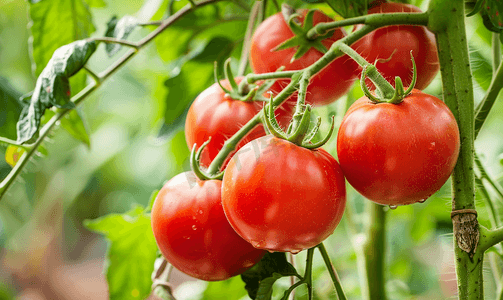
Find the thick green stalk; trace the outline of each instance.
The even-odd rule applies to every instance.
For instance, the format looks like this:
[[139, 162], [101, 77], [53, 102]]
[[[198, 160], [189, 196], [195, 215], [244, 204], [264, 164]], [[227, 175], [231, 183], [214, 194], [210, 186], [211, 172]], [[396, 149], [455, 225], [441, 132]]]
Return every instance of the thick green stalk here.
[[[454, 235], [455, 239], [456, 271], [458, 282], [459, 299], [483, 299], [483, 275], [482, 271], [483, 259], [483, 251], [477, 248], [479, 236], [479, 228], [476, 214], [474, 213], [475, 205], [474, 201], [475, 185], [473, 166], [474, 158], [474, 106], [473, 89], [465, 27], [464, 1], [456, 0], [451, 1], [439, 0], [432, 0], [429, 7], [430, 19], [428, 25], [429, 29], [435, 33], [439, 54], [440, 68], [442, 79], [444, 100], [454, 115], [459, 127], [461, 142], [460, 154], [452, 175], [452, 202]], [[463, 213], [457, 213], [463, 209]]]
[[366, 241], [363, 246], [363, 251], [365, 259], [365, 267], [367, 276], [366, 281], [369, 300], [385, 300], [386, 296], [385, 283], [386, 285], [385, 266], [385, 220], [386, 214], [384, 206], [369, 201], [366, 203], [367, 209], [367, 216], [370, 218], [367, 224], [366, 237]]

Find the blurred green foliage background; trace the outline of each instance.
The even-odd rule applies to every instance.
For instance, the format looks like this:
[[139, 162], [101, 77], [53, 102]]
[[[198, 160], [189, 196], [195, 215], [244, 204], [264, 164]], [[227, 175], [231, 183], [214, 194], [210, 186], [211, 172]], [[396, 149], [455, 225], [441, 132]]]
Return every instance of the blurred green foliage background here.
[[[195, 96], [212, 83], [213, 61], [233, 56], [233, 67], [237, 68], [247, 17], [240, 16], [211, 25], [216, 20], [212, 8], [205, 8], [204, 12], [181, 21], [168, 30], [109, 79], [78, 108], [89, 135], [89, 146], [73, 137], [61, 128], [56, 129], [43, 145], [47, 152], [32, 159], [22, 175], [0, 202], [0, 299], [107, 299], [107, 289], [102, 269], [107, 248], [107, 240], [83, 227], [83, 221], [114, 213], [124, 213], [136, 204], [147, 205], [152, 192], [174, 175], [189, 168], [187, 159], [189, 154], [183, 131], [185, 111]], [[390, 299], [445, 299], [454, 297], [456, 290], [452, 244], [452, 226], [450, 220], [450, 188], [448, 183], [425, 203], [389, 210], [387, 222], [387, 283]], [[34, 88], [36, 78], [33, 74], [30, 58], [29, 6], [34, 4], [21, 0], [0, 0], [0, 135], [15, 139], [15, 126], [21, 107], [17, 99]], [[325, 242], [349, 299], [360, 299], [358, 268], [354, 245], [362, 242], [363, 234], [351, 234], [350, 221], [345, 217], [335, 233]], [[103, 36], [110, 17], [130, 15], [144, 21], [161, 19], [166, 12], [167, 0], [105, 0], [105, 6], [90, 8], [95, 29], [93, 36]], [[481, 99], [491, 80], [491, 36], [483, 26], [479, 16], [468, 18], [468, 32], [477, 102]], [[196, 281], [175, 271], [172, 278], [177, 299], [247, 299], [240, 277], [223, 282], [209, 283]], [[476, 148], [490, 174], [501, 181], [500, 155], [503, 151], [503, 140], [501, 135], [503, 106], [499, 98], [476, 142]], [[315, 255], [315, 299], [337, 299], [321, 258]], [[331, 113], [340, 122], [348, 104], [362, 94], [357, 82], [348, 96], [327, 107], [316, 108], [316, 112], [326, 120]], [[348, 203], [356, 213], [351, 221], [357, 230], [367, 221], [362, 207], [365, 199], [349, 188]], [[90, 69], [100, 72], [113, 63], [126, 49], [110, 59], [101, 44], [88, 63]], [[0, 179], [4, 178], [12, 168], [3, 159], [6, 148], [3, 144], [0, 148]], [[486, 297], [491, 300], [496, 285], [486, 267]], [[477, 194], [480, 223], [489, 226], [484, 202]], [[138, 40], [150, 32], [152, 27], [135, 28], [128, 40]], [[438, 77], [426, 91], [441, 98], [441, 84]], [[288, 279], [282, 279], [276, 284], [277, 297], [289, 285]], [[302, 271], [306, 253], [295, 255], [296, 266]], [[324, 147], [335, 155], [335, 137]], [[304, 299], [306, 290], [299, 288], [295, 299]], [[411, 3], [426, 9], [427, 1], [418, 0]], [[239, 13], [238, 7], [226, 3], [225, 9]], [[325, 11], [334, 15], [328, 6], [318, 4]], [[297, 6], [306, 4], [296, 1], [287, 1]], [[175, 1], [177, 8], [187, 2]]]

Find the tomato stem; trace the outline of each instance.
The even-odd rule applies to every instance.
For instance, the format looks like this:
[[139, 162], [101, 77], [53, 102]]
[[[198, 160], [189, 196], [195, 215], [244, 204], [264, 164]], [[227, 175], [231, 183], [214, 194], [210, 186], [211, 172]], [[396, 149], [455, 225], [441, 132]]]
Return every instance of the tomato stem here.
[[347, 299], [336, 271], [331, 261], [329, 256], [323, 243], [321, 243], [317, 246], [323, 259], [331, 278], [337, 293], [339, 300], [345, 300]]
[[385, 283], [386, 283], [385, 272], [385, 236], [386, 232], [385, 225], [386, 214], [385, 207], [370, 201], [366, 201], [367, 212], [370, 218], [367, 224], [366, 237], [366, 241], [363, 246], [363, 251], [365, 259], [366, 281], [369, 300], [385, 300], [386, 296]]
[[[207, 172], [210, 176], [217, 173], [220, 169], [229, 154], [235, 149], [237, 145], [253, 128], [261, 123], [264, 116], [263, 110], [258, 113], [244, 125], [231, 137], [225, 141], [223, 146], [208, 168]], [[295, 92], [300, 76], [293, 76], [291, 82], [275, 97], [270, 101], [269, 105], [272, 105], [272, 107], [277, 107], [281, 105], [289, 96]]]
[[[461, 144], [459, 157], [452, 175], [452, 211], [475, 211], [475, 205], [474, 198], [475, 194], [474, 157], [474, 101], [472, 80], [465, 25], [464, 1], [449, 1], [431, 0], [428, 10], [430, 14], [428, 27], [436, 36], [443, 90], [443, 99], [455, 117], [459, 127]], [[482, 243], [484, 236], [479, 240], [479, 227], [476, 214], [472, 213], [454, 213], [452, 217], [455, 242], [456, 270], [458, 282], [459, 299], [483, 299], [483, 271], [484, 247], [477, 246], [478, 242]]]
[[275, 79], [286, 79], [290, 78], [299, 71], [277, 71], [279, 72], [268, 73], [254, 74], [250, 74], [246, 75], [246, 79], [248, 83], [255, 83], [255, 82], [260, 80]]
[[330, 31], [341, 27], [360, 24], [365, 24], [374, 27], [374, 29], [381, 27], [392, 25], [401, 25], [405, 24], [426, 26], [428, 22], [428, 12], [423, 13], [395, 13], [377, 14], [373, 14], [362, 16], [331, 22], [319, 23], [309, 30], [306, 36], [311, 39], [315, 38], [316, 36], [323, 35]]
[[240, 60], [239, 67], [237, 75], [242, 76], [245, 74], [248, 63], [248, 60], [251, 43], [251, 39], [255, 23], [257, 22], [261, 22], [260, 17], [260, 13], [262, 9], [263, 3], [262, 1], [256, 1], [252, 7], [247, 26], [244, 38]]
[[338, 45], [340, 50], [349, 56], [358, 63], [366, 71], [362, 72], [362, 77], [367, 76], [372, 80], [376, 87], [383, 99], [379, 102], [385, 102], [384, 98], [385, 99], [392, 99], [395, 94], [395, 88], [378, 72], [376, 67], [372, 64], [368, 62], [359, 54], [353, 49], [344, 43], [341, 43]]
[[303, 279], [307, 286], [308, 292], [308, 299], [312, 300], [313, 295], [312, 282], [312, 271], [313, 261], [314, 251], [316, 247], [314, 247], [307, 250], [306, 267], [304, 275], [304, 279]]

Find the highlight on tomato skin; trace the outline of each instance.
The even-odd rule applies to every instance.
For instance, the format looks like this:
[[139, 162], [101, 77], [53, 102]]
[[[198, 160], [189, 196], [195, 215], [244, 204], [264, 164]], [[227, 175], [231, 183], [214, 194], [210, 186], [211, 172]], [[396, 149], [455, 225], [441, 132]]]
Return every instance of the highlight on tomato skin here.
[[231, 225], [238, 234], [255, 247], [266, 250], [297, 253], [302, 250], [316, 246], [332, 234], [343, 216], [346, 200], [346, 194], [344, 177], [337, 161], [323, 149], [310, 150], [281, 139], [268, 135], [252, 141], [239, 150], [230, 161], [224, 175], [222, 187], [222, 203], [225, 214]]
[[[425, 26], [401, 25], [394, 25], [377, 29], [366, 35], [351, 46], [369, 62], [375, 65], [384, 78], [394, 85], [395, 81], [395, 76], [399, 76], [402, 80], [405, 86], [410, 86], [413, 75], [413, 65], [410, 57], [411, 51], [414, 58], [417, 70], [417, 80], [414, 88], [421, 90], [426, 88], [435, 77], [438, 72], [440, 67], [435, 38], [434, 34], [428, 30]], [[377, 5], [368, 10], [367, 14], [402, 12], [423, 12], [417, 7], [409, 4], [385, 2]], [[375, 85], [367, 78], [366, 82], [370, 89], [375, 89]], [[359, 77], [362, 69], [358, 66], [357, 75]], [[355, 26], [355, 30], [362, 26]]]
[[458, 157], [460, 146], [459, 130], [455, 118], [445, 103], [435, 97], [414, 89], [400, 104], [381, 103], [375, 104], [365, 96], [356, 101], [348, 110], [340, 126], [337, 139], [337, 153], [342, 170], [349, 183], [363, 196], [379, 204], [394, 206], [422, 202], [442, 187], [452, 173]]
[[[223, 146], [225, 141], [234, 134], [246, 123], [251, 119], [262, 109], [264, 102], [256, 101], [245, 101], [235, 100], [227, 96], [218, 84], [215, 83], [198, 95], [190, 107], [187, 116], [185, 126], [185, 134], [187, 145], [191, 151], [194, 144], [201, 145], [211, 137], [211, 140], [202, 152], [201, 159], [201, 165], [208, 167]], [[276, 110], [280, 124], [286, 127], [290, 120], [293, 110], [291, 103], [286, 103]], [[255, 128], [237, 145], [236, 150], [252, 140], [266, 134], [261, 124]], [[230, 83], [226, 80], [222, 80], [221, 83], [224, 88], [230, 89]], [[238, 84], [242, 81], [243, 77], [236, 77], [235, 79]], [[271, 97], [267, 93], [264, 97]]]
[[255, 248], [236, 234], [228, 222], [223, 212], [221, 200], [221, 181], [217, 180], [200, 181], [193, 172], [186, 172], [177, 175], [167, 182], [160, 191], [155, 200], [152, 210], [152, 229], [159, 248], [166, 260], [179, 270], [193, 277], [208, 281], [224, 280], [240, 274], [250, 268], [261, 259], [265, 252]]
[[[323, 56], [323, 53], [313, 48], [309, 50], [300, 58], [292, 62], [290, 61], [296, 52], [296, 48], [292, 48], [276, 51], [272, 50], [295, 35], [285, 21], [282, 13], [277, 13], [264, 20], [255, 31], [252, 39], [250, 53], [250, 61], [253, 71], [258, 74], [278, 71], [277, 70], [284, 65], [285, 70], [299, 70], [309, 66]], [[306, 103], [312, 104], [316, 106], [321, 105], [326, 105], [335, 101], [347, 93], [356, 79], [355, 72], [357, 65], [354, 61], [347, 56], [343, 56], [336, 59], [311, 79], [307, 90]], [[332, 36], [322, 41], [322, 44], [328, 49], [336, 41], [346, 36], [344, 29], [339, 28], [334, 30]], [[313, 23], [317, 24], [321, 22], [329, 22], [334, 21], [319, 10], [314, 13]], [[284, 79], [278, 81], [272, 86], [272, 90], [276, 93], [280, 92], [289, 82], [289, 80]], [[301, 16], [299, 19], [303, 23], [307, 10], [297, 10]], [[295, 95], [290, 98], [296, 98]]]

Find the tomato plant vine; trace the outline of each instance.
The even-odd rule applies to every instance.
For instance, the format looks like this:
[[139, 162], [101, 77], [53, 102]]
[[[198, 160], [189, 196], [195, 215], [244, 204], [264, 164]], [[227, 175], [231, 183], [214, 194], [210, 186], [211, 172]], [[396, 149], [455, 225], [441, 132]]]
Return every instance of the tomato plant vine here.
[[[300, 298], [300, 287], [306, 286], [304, 299], [313, 299], [316, 287], [314, 250], [319, 250], [324, 266], [340, 300], [349, 298], [330, 258], [337, 248], [325, 241], [337, 229], [346, 205], [345, 178], [354, 188], [351, 199], [366, 196], [365, 211], [357, 214], [369, 222], [356, 221], [354, 204], [348, 203], [344, 224], [354, 245], [361, 285], [359, 295], [366, 299], [385, 299], [389, 297], [388, 254], [390, 209], [426, 200], [451, 178], [451, 211], [441, 212], [452, 220], [458, 299], [484, 299], [484, 257], [490, 248], [489, 260], [499, 299], [503, 298], [503, 284], [501, 276], [503, 230], [498, 201], [503, 201], [503, 192], [498, 179], [493, 178], [476, 152], [475, 140], [493, 108], [503, 87], [500, 39], [502, 7], [494, 1], [463, 1], [429, 0], [423, 12], [417, 7], [378, 1], [356, 1], [350, 6], [347, 1], [328, 0], [317, 3], [283, 3], [282, 13], [276, 0], [248, 1], [188, 0], [186, 5], [167, 0], [161, 21], [141, 21], [129, 16], [109, 20], [105, 36], [76, 35], [76, 40], [51, 51], [51, 59], [36, 46], [33, 55], [37, 80], [34, 91], [22, 97], [16, 140], [0, 136], [0, 144], [7, 145], [6, 161], [13, 166], [0, 183], [0, 204], [10, 197], [7, 193], [32, 158], [45, 151], [44, 145], [55, 128], [60, 125], [89, 146], [91, 142], [75, 109], [100, 88], [105, 89], [104, 83], [155, 40], [177, 26], [188, 31], [171, 33], [168, 46], [184, 43], [170, 65], [174, 74], [164, 84], [171, 90], [177, 88], [189, 96], [187, 103], [172, 98], [169, 103], [183, 121], [192, 170], [175, 176], [157, 193], [152, 194], [149, 207], [137, 206], [124, 214], [111, 214], [85, 223], [88, 228], [106, 235], [112, 241], [109, 256], [120, 248], [119, 227], [127, 231], [146, 232], [147, 267], [138, 272], [142, 278], [133, 283], [114, 281], [112, 268], [108, 269], [111, 299], [145, 297], [159, 286], [165, 286], [165, 297], [175, 298], [168, 281], [172, 266], [199, 279], [210, 281], [224, 280], [239, 274], [251, 299]], [[491, 30], [492, 53], [491, 79], [482, 96], [474, 93], [466, 20], [479, 12], [486, 31]], [[191, 60], [214, 68], [216, 83], [195, 88], [197, 67], [183, 84], [178, 81]], [[198, 40], [194, 37], [231, 20], [246, 21], [244, 34], [234, 40], [211, 34]], [[110, 57], [121, 51], [122, 55], [98, 73], [88, 63], [97, 56], [101, 43]], [[441, 99], [415, 89], [416, 79], [420, 89], [426, 89], [437, 73], [437, 52], [442, 88]], [[319, 117], [311, 130], [311, 114], [322, 115], [323, 105], [335, 109], [340, 120], [329, 125]], [[298, 253], [303, 250], [306, 256], [303, 276], [287, 259], [283, 252]], [[319, 148], [329, 142], [335, 123], [338, 131], [337, 146], [327, 151]], [[361, 93], [353, 83], [361, 72], [360, 82], [364, 96], [350, 105], [355, 94]], [[89, 76], [93, 81], [73, 91], [75, 79]], [[284, 276], [294, 278], [281, 294], [277, 292]], [[135, 28], [154, 27], [142, 32], [136, 42], [130, 41]], [[475, 207], [477, 190], [486, 203], [483, 211]], [[77, 0], [87, 10], [89, 3], [99, 0]], [[42, 18], [32, 6], [32, 19]], [[218, 79], [223, 68], [227, 80]], [[229, 56], [240, 56], [238, 64], [233, 61]], [[235, 45], [241, 45], [237, 55], [232, 50]], [[130, 255], [141, 257], [139, 248]], [[468, 15], [464, 5], [473, 9]], [[124, 263], [111, 259], [112, 265]], [[238, 9], [240, 16], [229, 14]], [[212, 47], [221, 49], [216, 56]], [[144, 274], [153, 272], [153, 280]], [[387, 77], [399, 75], [394, 81]], [[64, 121], [71, 116], [74, 122]]]

